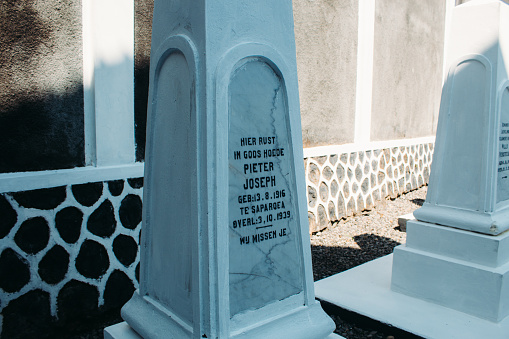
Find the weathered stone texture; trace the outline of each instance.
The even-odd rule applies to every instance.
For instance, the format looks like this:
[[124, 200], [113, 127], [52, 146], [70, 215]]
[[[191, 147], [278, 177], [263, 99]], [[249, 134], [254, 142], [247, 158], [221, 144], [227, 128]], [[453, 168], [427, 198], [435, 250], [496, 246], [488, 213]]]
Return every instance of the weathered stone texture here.
[[56, 284], [63, 280], [68, 270], [69, 262], [69, 255], [65, 249], [62, 246], [56, 245], [48, 251], [40, 261], [38, 269], [38, 273], [42, 280], [49, 284]]
[[63, 209], [58, 212], [55, 217], [55, 226], [61, 238], [66, 242], [70, 244], [77, 242], [80, 237], [83, 219], [83, 212], [76, 207], [72, 206]]
[[4, 291], [10, 293], [17, 292], [27, 284], [30, 280], [30, 268], [27, 260], [10, 248], [6, 248], [0, 255], [0, 288]]
[[124, 187], [124, 181], [122, 180], [113, 180], [115, 181], [110, 181], [106, 184], [108, 184], [108, 188], [110, 192], [113, 196], [117, 196], [121, 195]]
[[445, 0], [422, 0], [418, 1], [398, 0], [376, 0], [375, 5], [375, 18], [373, 66], [373, 92], [371, 122], [371, 139], [374, 141], [402, 139], [412, 137], [424, 137], [435, 134], [438, 117], [442, 84], [444, 35], [445, 27]]
[[106, 199], [96, 210], [95, 209], [89, 217], [87, 223], [87, 228], [91, 233], [100, 237], [107, 238], [111, 236], [114, 232], [117, 224], [114, 213], [114, 208], [110, 200]]
[[76, 280], [72, 280], [65, 284], [58, 294], [57, 301], [58, 319], [63, 322], [68, 322], [75, 321], [86, 315], [96, 314], [98, 310], [98, 304], [99, 292], [96, 286], [91, 285], [87, 283]]
[[104, 294], [104, 306], [106, 309], [121, 308], [132, 296], [135, 290], [134, 284], [128, 276], [123, 272], [119, 270], [114, 270], [110, 275], [106, 283]]
[[44, 210], [50, 210], [55, 208], [61, 204], [66, 198], [66, 189], [65, 185], [60, 187], [50, 188], [27, 191], [21, 192], [11, 193], [12, 196], [20, 206], [27, 208], [32, 208]]
[[138, 195], [134, 195], [130, 194], [132, 195], [128, 195], [123, 199], [119, 210], [120, 220], [123, 226], [128, 229], [135, 229], [142, 219], [142, 200]]
[[118, 261], [122, 263], [125, 267], [129, 267], [133, 263], [134, 263], [137, 255], [138, 249], [138, 244], [132, 237], [121, 234], [114, 239], [113, 244], [113, 251]]
[[353, 142], [356, 82], [357, 76], [357, 50], [358, 2], [351, 0], [301, 0], [293, 1], [299, 82], [303, 141], [305, 147], [335, 144], [341, 144]]
[[27, 220], [22, 223], [19, 229], [16, 233], [14, 237], [15, 242], [21, 250], [28, 254], [35, 254], [39, 252], [45, 248], [48, 243], [50, 236], [50, 232], [49, 228], [48, 223], [43, 217], [35, 217]]
[[4, 196], [0, 195], [0, 239], [6, 237], [10, 232], [16, 223], [18, 218], [15, 210]]
[[76, 259], [76, 268], [79, 273], [85, 277], [94, 279], [98, 279], [104, 275], [109, 267], [110, 263], [107, 251], [103, 245], [95, 241], [91, 240], [86, 240], [81, 246], [78, 255]]
[[74, 197], [80, 204], [84, 206], [89, 207], [93, 205], [98, 201], [101, 196], [103, 192], [103, 182], [98, 182], [96, 183], [91, 183], [76, 185], [72, 185], [72, 192]]

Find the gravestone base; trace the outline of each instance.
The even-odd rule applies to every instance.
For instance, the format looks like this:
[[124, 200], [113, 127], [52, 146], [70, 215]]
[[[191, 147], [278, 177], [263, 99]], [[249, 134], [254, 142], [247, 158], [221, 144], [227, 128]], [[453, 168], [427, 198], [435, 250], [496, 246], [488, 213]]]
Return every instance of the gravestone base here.
[[[126, 322], [122, 322], [109, 327], [105, 328], [104, 333], [104, 338], [107, 339], [144, 339], [132, 329]], [[323, 339], [340, 339], [344, 337], [342, 337], [334, 333], [333, 333]], [[271, 338], [269, 337], [263, 337], [266, 338]], [[274, 338], [279, 338], [275, 336]]]
[[[275, 312], [282, 309], [277, 304], [265, 306], [267, 318], [253, 326], [247, 321], [238, 318], [247, 318], [258, 317], [254, 312], [247, 312], [233, 318], [231, 332], [229, 338], [300, 338], [304, 339], [311, 338], [343, 338], [335, 334], [330, 334], [332, 330], [330, 318], [323, 311], [318, 301], [311, 305], [294, 308], [285, 312]], [[141, 298], [136, 291], [129, 304], [122, 309], [122, 315], [129, 323], [125, 322], [105, 328], [104, 333], [105, 339], [129, 339], [152, 338], [194, 338], [192, 329], [167, 310], [158, 306], [156, 302], [151, 302], [149, 298]]]
[[446, 307], [418, 298], [413, 297], [391, 290], [391, 273], [393, 269], [393, 254], [374, 260], [346, 271], [316, 282], [315, 289], [317, 298], [342, 308], [425, 338], [449, 338], [466, 339], [487, 338], [500, 339], [509, 337], [509, 316], [497, 323]]
[[409, 221], [407, 227], [407, 245], [398, 246], [394, 251], [391, 288], [394, 291], [435, 303], [491, 321], [498, 322], [505, 318], [509, 313], [509, 231], [496, 236], [492, 236], [416, 221]]
[[494, 236], [467, 231], [409, 219], [407, 223], [407, 244], [396, 247], [393, 254], [365, 264], [315, 283], [316, 297], [322, 300], [424, 337], [450, 338], [457, 337], [478, 337], [509, 338], [509, 232]]
[[142, 337], [131, 328], [127, 323], [128, 322], [122, 322], [108, 327], [104, 329], [104, 339], [142, 339]]

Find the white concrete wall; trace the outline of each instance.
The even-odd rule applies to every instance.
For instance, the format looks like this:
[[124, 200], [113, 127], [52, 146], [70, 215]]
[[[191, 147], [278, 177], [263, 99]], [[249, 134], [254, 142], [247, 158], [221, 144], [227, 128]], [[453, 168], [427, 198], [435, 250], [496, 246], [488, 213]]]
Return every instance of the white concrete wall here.
[[357, 1], [344, 0], [324, 1], [294, 0], [294, 11], [304, 147], [315, 147], [327, 145], [364, 144], [374, 141], [383, 141], [434, 136], [440, 102], [443, 67], [443, 53], [446, 13], [446, 2], [442, 0], [411, 1], [403, 0], [379, 0]]

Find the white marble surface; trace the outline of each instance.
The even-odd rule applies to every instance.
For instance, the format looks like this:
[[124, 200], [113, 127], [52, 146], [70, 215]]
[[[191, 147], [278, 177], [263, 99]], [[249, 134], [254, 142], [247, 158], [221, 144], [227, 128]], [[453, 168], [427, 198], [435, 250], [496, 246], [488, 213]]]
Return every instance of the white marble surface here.
[[393, 255], [388, 255], [319, 281], [315, 282], [316, 297], [343, 308], [426, 338], [471, 339], [487, 338], [494, 339], [504, 339], [509, 337], [509, 317], [498, 323], [479, 318], [459, 311], [392, 291], [390, 287]]
[[137, 333], [125, 322], [123, 322], [113, 325], [112, 325], [104, 329], [104, 339], [121, 339], [119, 338], [126, 339], [142, 339], [142, 337]]
[[[132, 328], [144, 337], [179, 338], [189, 337], [229, 338], [237, 334], [244, 338], [281, 338], [290, 333], [293, 338], [325, 338], [333, 331], [334, 323], [315, 301], [314, 296], [307, 218], [293, 22], [292, 1], [250, 0], [223, 0], [192, 3], [180, 1], [155, 1], [151, 56], [151, 66], [147, 129], [146, 179], [141, 252], [140, 289], [123, 308], [122, 315]], [[245, 159], [244, 150], [259, 153], [261, 158]], [[262, 220], [255, 225], [251, 217]]]
[[286, 298], [303, 290], [301, 262], [297, 246], [299, 221], [294, 197], [296, 192], [293, 163], [287, 119], [286, 90], [280, 78], [268, 64], [261, 59], [253, 58], [248, 60], [235, 71], [230, 83], [229, 150], [229, 251], [230, 312], [232, 316], [242, 311], [259, 308], [270, 302]]
[[147, 149], [150, 165], [146, 170], [145, 188], [148, 193], [145, 197], [146, 202], [142, 234], [148, 247], [146, 254], [149, 259], [142, 262], [142, 269], [149, 283], [143, 285], [148, 294], [176, 313], [188, 322], [192, 322], [192, 304], [191, 300], [192, 278], [192, 238], [193, 202], [196, 198], [192, 191], [192, 182], [196, 179], [189, 175], [196, 166], [193, 162], [195, 128], [191, 122], [193, 113], [191, 107], [192, 77], [189, 73], [187, 60], [182, 53], [173, 53], [163, 60], [157, 77], [156, 90], [157, 102], [154, 106], [155, 113], [152, 117], [150, 142]]

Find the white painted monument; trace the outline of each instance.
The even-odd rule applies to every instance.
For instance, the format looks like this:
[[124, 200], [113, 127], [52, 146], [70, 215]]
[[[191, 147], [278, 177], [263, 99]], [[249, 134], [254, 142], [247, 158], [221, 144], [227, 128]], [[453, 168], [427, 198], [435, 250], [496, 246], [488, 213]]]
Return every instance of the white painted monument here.
[[292, 9], [292, 1], [248, 0], [155, 1], [153, 24], [142, 235], [140, 287], [121, 311], [125, 322], [106, 329], [105, 337], [116, 338], [320, 338], [333, 337], [334, 324], [315, 299], [308, 231]]
[[[317, 297], [428, 338], [509, 338], [509, 82], [509, 5], [501, 1], [489, 0], [474, 0], [454, 8], [449, 48], [446, 52], [449, 72], [443, 90], [435, 149], [427, 197], [422, 208], [413, 213], [417, 220], [407, 222], [407, 243], [395, 249], [392, 257], [385, 257], [316, 284]], [[362, 281], [357, 288], [370, 291], [363, 296], [370, 299], [356, 304], [354, 298], [361, 294], [346, 287], [355, 280]]]

